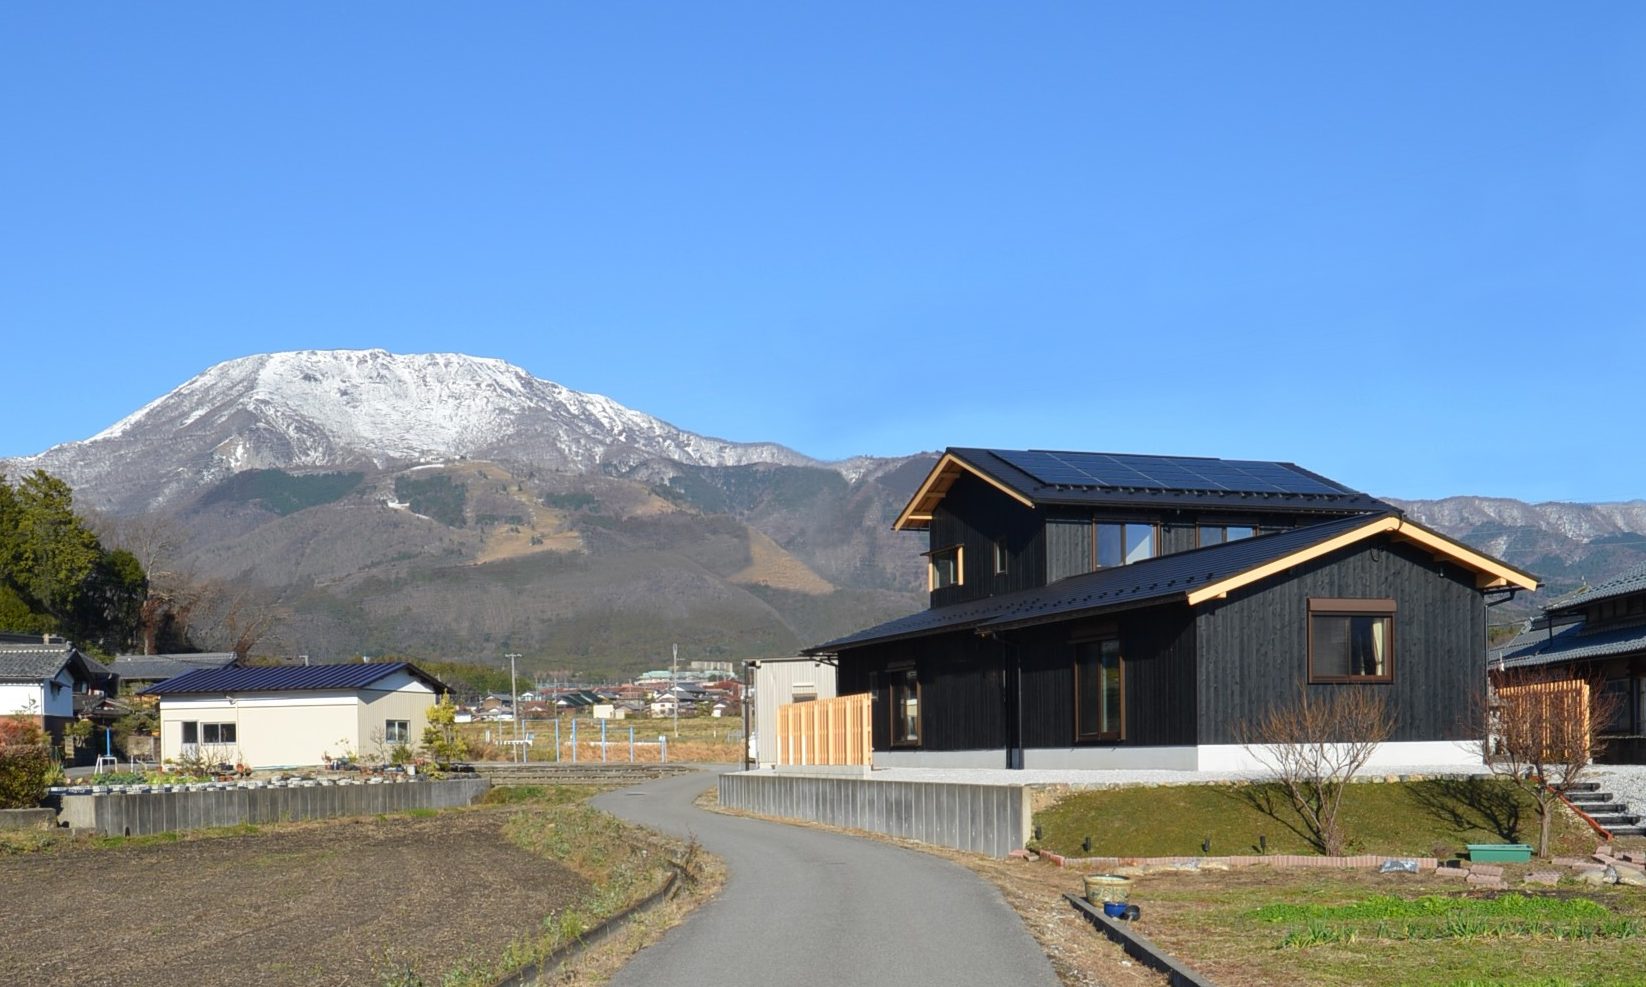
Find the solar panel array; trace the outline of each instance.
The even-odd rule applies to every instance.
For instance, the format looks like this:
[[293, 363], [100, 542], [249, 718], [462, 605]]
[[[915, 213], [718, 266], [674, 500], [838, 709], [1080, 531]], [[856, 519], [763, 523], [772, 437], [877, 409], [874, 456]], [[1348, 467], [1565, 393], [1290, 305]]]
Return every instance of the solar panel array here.
[[1168, 491], [1225, 491], [1229, 492], [1304, 495], [1309, 494], [1342, 495], [1349, 492], [1282, 463], [1121, 454], [1001, 450], [993, 454], [1047, 486], [1128, 488]]

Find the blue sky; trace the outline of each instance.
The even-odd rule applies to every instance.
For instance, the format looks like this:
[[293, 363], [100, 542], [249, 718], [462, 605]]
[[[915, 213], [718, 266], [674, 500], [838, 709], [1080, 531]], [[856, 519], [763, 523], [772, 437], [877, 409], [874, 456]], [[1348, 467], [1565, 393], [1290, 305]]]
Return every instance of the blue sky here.
[[0, 395], [0, 456], [90, 435], [219, 360], [276, 349], [369, 347], [491, 355], [707, 434], [784, 443], [821, 458], [978, 444], [1288, 459], [1379, 495], [1611, 500], [1646, 497], [1646, 460], [1634, 454], [1646, 329], [1646, 7], [1622, 4], [605, 4], [8, 4], [0, 7], [0, 330], [8, 365]]

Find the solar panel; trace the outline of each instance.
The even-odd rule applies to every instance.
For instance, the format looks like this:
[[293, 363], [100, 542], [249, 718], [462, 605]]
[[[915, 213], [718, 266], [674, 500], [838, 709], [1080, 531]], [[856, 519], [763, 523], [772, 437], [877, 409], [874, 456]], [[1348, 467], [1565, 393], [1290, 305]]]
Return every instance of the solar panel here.
[[1345, 490], [1315, 478], [1294, 467], [1275, 462], [1218, 460], [1198, 457], [1174, 457], [1099, 453], [997, 450], [993, 454], [1047, 486], [1060, 486], [1252, 493], [1341, 495]]

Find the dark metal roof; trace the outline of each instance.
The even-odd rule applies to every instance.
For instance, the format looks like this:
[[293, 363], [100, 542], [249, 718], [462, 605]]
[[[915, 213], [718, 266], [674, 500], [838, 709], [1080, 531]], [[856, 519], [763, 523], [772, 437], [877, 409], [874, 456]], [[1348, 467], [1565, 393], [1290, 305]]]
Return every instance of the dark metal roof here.
[[1382, 512], [1392, 510], [1390, 505], [1291, 463], [1174, 456], [970, 448], [951, 448], [946, 451], [1037, 504], [1184, 507], [1192, 506], [1247, 511]]
[[335, 690], [366, 689], [393, 674], [404, 671], [429, 684], [437, 693], [446, 691], [445, 685], [408, 662], [378, 663], [357, 663], [210, 668], [192, 671], [147, 688], [140, 694], [193, 694], [272, 691]]
[[1590, 588], [1579, 590], [1549, 603], [1544, 610], [1554, 612], [1626, 595], [1646, 591], [1646, 565], [1642, 565]]
[[1544, 639], [1530, 645], [1503, 652], [1495, 664], [1505, 668], [1522, 668], [1606, 658], [1638, 652], [1646, 652], [1646, 624], [1617, 628], [1584, 634], [1584, 624], [1578, 623], [1556, 629], [1550, 637], [1546, 629]]
[[956, 630], [1004, 630], [1091, 613], [1134, 608], [1185, 599], [1188, 593], [1306, 549], [1387, 516], [1355, 515], [1276, 533], [1156, 557], [1144, 561], [1065, 578], [1046, 586], [922, 611], [804, 650], [805, 654], [833, 653], [844, 649]]

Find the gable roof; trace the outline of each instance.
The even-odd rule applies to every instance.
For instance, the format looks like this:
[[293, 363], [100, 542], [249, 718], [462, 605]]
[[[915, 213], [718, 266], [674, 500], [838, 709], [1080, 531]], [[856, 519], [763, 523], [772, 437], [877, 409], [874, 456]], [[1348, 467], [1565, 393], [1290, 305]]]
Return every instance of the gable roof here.
[[1505, 650], [1491, 663], [1493, 668], [1521, 668], [1604, 658], [1636, 652], [1646, 652], [1646, 623], [1594, 632], [1584, 633], [1583, 623], [1573, 623], [1550, 633], [1547, 628], [1536, 632], [1542, 639], [1530, 644]]
[[1552, 613], [1608, 599], [1646, 591], [1646, 563], [1592, 587], [1579, 590], [1551, 602], [1544, 607], [1545, 611]]
[[55, 677], [66, 665], [73, 665], [83, 679], [94, 680], [111, 677], [109, 669], [68, 643], [32, 644], [9, 643], [0, 645], [0, 681], [39, 683]]
[[276, 691], [347, 690], [365, 689], [394, 674], [404, 672], [427, 684], [437, 693], [447, 691], [447, 686], [409, 662], [363, 663], [207, 668], [195, 670], [149, 687], [140, 693], [157, 695]]
[[1393, 510], [1390, 505], [1290, 463], [1173, 456], [949, 447], [894, 523], [895, 530], [928, 528], [937, 505], [959, 477], [972, 475], [1029, 508], [1046, 505], [1150, 507], [1203, 507], [1252, 512], [1302, 512], [1347, 513]]
[[965, 629], [986, 633], [1076, 617], [1174, 602], [1199, 605], [1318, 557], [1381, 534], [1413, 542], [1476, 574], [1478, 589], [1536, 589], [1537, 579], [1390, 512], [1374, 516], [1354, 515], [1289, 530], [1167, 555], [1062, 579], [1047, 586], [929, 609], [804, 650], [807, 655], [835, 653], [842, 649]]
[[124, 680], [151, 681], [162, 681], [201, 668], [219, 668], [234, 664], [238, 656], [232, 652], [224, 653], [170, 654], [140, 656], [136, 655], [117, 655], [110, 668]]

